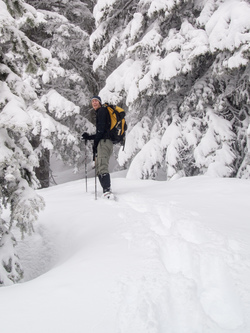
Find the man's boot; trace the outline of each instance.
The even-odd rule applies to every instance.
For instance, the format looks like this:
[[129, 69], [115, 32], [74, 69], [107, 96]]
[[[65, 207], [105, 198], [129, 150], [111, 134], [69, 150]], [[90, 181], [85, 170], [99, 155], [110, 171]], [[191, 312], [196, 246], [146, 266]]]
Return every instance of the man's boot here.
[[101, 185], [103, 189], [103, 193], [110, 192], [111, 181], [110, 180], [110, 175], [109, 173], [105, 173], [105, 174], [98, 175], [99, 180]]
[[107, 174], [98, 175], [99, 180], [101, 185], [103, 189], [103, 196], [101, 197], [108, 199], [114, 199], [114, 196], [111, 191], [110, 186], [111, 186], [110, 175], [109, 173], [105, 173]]

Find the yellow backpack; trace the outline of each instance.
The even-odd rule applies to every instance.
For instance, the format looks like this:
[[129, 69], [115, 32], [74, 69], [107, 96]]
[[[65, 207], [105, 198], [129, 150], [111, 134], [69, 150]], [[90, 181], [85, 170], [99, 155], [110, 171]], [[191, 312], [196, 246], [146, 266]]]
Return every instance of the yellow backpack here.
[[106, 103], [103, 106], [107, 108], [108, 112], [109, 112], [110, 118], [109, 136], [113, 143], [121, 143], [124, 147], [125, 141], [125, 134], [127, 129], [127, 125], [125, 119], [125, 110], [118, 106], [108, 105], [110, 104]]

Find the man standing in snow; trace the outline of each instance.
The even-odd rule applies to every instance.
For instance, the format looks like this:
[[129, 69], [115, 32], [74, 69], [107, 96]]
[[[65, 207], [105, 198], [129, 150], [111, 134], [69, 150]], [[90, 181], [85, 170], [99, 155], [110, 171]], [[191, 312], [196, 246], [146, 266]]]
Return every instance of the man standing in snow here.
[[111, 181], [109, 171], [109, 161], [113, 151], [113, 144], [109, 137], [108, 132], [110, 125], [110, 117], [107, 108], [102, 106], [101, 98], [98, 96], [93, 96], [91, 100], [92, 107], [93, 107], [96, 113], [96, 135], [90, 135], [85, 132], [81, 135], [83, 140], [94, 140], [93, 150], [95, 158], [96, 173], [99, 179], [101, 185], [103, 189], [103, 197], [108, 199], [113, 198], [111, 191]]

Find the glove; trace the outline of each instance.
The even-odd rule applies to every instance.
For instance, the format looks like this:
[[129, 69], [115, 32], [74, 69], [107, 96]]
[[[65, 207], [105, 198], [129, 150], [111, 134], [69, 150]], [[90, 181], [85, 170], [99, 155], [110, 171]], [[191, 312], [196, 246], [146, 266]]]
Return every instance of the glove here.
[[81, 137], [82, 140], [89, 140], [90, 135], [86, 132], [84, 132]]

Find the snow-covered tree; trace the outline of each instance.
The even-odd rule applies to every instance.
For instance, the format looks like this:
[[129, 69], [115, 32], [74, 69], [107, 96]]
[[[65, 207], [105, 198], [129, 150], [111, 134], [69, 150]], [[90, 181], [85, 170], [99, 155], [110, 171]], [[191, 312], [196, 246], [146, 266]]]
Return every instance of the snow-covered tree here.
[[32, 30], [27, 26], [27, 30], [32, 39], [40, 45], [49, 49], [53, 57], [58, 60], [60, 65], [65, 71], [63, 78], [59, 77], [55, 80], [41, 87], [45, 90], [51, 88], [55, 89], [63, 96], [83, 108], [89, 108], [89, 101], [94, 92], [98, 90], [96, 77], [92, 69], [92, 56], [89, 46], [89, 34], [94, 27], [94, 22], [92, 12], [93, 5], [90, 2], [89, 6], [86, 1], [75, 0], [55, 1], [46, 1], [28, 0], [27, 2], [33, 5], [45, 18], [44, 22]]
[[46, 151], [54, 149], [67, 156], [76, 159], [80, 152], [77, 136], [65, 124], [68, 117], [79, 114], [79, 107], [59, 94], [54, 88], [42, 93], [41, 84], [48, 84], [53, 80], [65, 76], [65, 71], [52, 56], [50, 51], [34, 42], [24, 33], [28, 25], [34, 28], [45, 22], [45, 16], [23, 1], [0, 1], [0, 118], [0, 245], [2, 254], [0, 264], [1, 268], [0, 275], [1, 283], [18, 281], [22, 274], [22, 270], [17, 263], [18, 259], [14, 250], [9, 252], [10, 246], [15, 244], [11, 230], [14, 225], [18, 227], [22, 234], [31, 232], [38, 213], [44, 206], [44, 199], [35, 191], [40, 185], [35, 172], [42, 154]]
[[[122, 166], [126, 167], [131, 164], [128, 175], [143, 178], [156, 177], [156, 169], [163, 169], [168, 179], [183, 176], [190, 176], [200, 174], [211, 174], [215, 176], [234, 176], [250, 178], [248, 165], [249, 157], [249, 136], [250, 96], [249, 83], [250, 67], [249, 63], [250, 47], [250, 3], [245, 0], [210, 0], [206, 1], [190, 0], [133, 0], [129, 1], [117, 0], [98, 0], [94, 9], [96, 29], [90, 37], [91, 50], [96, 54], [94, 70], [104, 69], [107, 77], [105, 85], [101, 92], [102, 98], [113, 103], [127, 105], [129, 126], [125, 151], [120, 151], [119, 161]], [[145, 141], [144, 131], [134, 140], [135, 133], [145, 116], [150, 118], [151, 126]], [[158, 144], [157, 157], [152, 157], [151, 152]], [[158, 143], [149, 143], [156, 134]], [[149, 172], [149, 156], [151, 156], [151, 172]], [[160, 132], [158, 128], [158, 123], [163, 124]], [[133, 141], [133, 148], [128, 144]]]
[[[60, 122], [70, 128], [79, 137], [84, 130], [88, 130], [90, 125], [86, 118], [90, 118], [90, 97], [98, 92], [98, 81], [92, 69], [92, 54], [89, 47], [89, 33], [93, 30], [94, 22], [92, 13], [93, 5], [92, 1], [69, 0], [61, 1], [51, 0], [53, 1], [43, 0], [41, 1], [31, 0], [26, 1], [34, 6], [41, 15], [45, 18], [37, 27], [23, 26], [22, 28], [30, 37], [34, 41], [40, 45], [48, 49], [64, 70], [64, 75], [56, 78], [48, 82], [41, 81], [40, 84], [39, 94], [51, 94], [50, 90], [55, 91], [68, 100], [79, 106], [79, 112], [68, 114], [64, 117], [60, 116]], [[57, 150], [57, 156], [66, 162], [77, 167], [82, 161], [78, 154], [72, 154], [67, 148], [62, 150]], [[50, 167], [50, 153], [46, 150], [40, 160], [40, 167], [38, 171], [46, 172], [47, 181], [48, 183]], [[77, 145], [81, 151], [82, 148], [80, 141]], [[57, 147], [62, 147], [59, 141]]]

